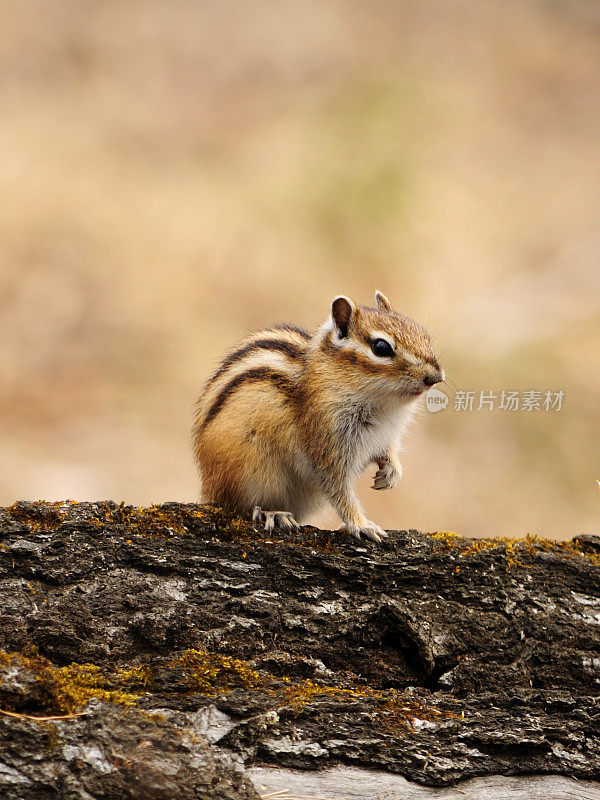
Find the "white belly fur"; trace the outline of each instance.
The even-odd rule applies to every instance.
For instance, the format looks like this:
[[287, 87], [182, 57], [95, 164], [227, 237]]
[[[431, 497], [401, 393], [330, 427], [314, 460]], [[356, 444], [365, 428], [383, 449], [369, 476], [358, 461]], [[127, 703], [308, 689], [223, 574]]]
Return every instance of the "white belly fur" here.
[[357, 433], [355, 439], [355, 450], [351, 458], [354, 474], [362, 472], [374, 459], [391, 451], [395, 453], [399, 450], [403, 435], [412, 419], [415, 411], [414, 402], [390, 409], [375, 412], [369, 425], [363, 426]]

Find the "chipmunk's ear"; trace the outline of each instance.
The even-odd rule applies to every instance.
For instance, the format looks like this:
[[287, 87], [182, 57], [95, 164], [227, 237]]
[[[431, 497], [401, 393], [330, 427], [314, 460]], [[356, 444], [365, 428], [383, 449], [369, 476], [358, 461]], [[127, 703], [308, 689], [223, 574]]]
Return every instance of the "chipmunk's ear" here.
[[338, 296], [332, 301], [331, 312], [332, 319], [336, 326], [342, 339], [347, 337], [352, 326], [356, 310], [355, 304], [347, 296]]
[[390, 302], [388, 298], [381, 292], [378, 289], [375, 293], [376, 304], [379, 309], [387, 311], [391, 311], [392, 307]]

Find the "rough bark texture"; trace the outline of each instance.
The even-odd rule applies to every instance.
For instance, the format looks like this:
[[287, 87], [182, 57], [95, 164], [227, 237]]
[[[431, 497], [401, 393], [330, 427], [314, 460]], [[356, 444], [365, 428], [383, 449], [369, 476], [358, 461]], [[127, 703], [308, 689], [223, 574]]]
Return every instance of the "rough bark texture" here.
[[[241, 771], [243, 763], [314, 769], [340, 764], [386, 770], [425, 784], [441, 786], [471, 777], [499, 774], [556, 774], [596, 780], [600, 777], [600, 541], [592, 536], [571, 542], [463, 540], [449, 534], [426, 535], [411, 531], [392, 532], [384, 545], [361, 544], [342, 534], [305, 529], [298, 534], [269, 539], [244, 521], [207, 507], [173, 504], [143, 510], [109, 503], [19, 504], [0, 512], [0, 709], [18, 716], [0, 715], [0, 796], [8, 798], [257, 798], [256, 792]], [[31, 720], [40, 716], [68, 716], [61, 720]]]

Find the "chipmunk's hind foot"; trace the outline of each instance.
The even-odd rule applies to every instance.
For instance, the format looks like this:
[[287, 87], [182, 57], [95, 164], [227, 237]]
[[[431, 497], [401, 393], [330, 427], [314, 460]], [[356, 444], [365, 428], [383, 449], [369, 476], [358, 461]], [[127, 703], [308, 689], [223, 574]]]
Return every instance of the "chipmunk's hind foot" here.
[[262, 525], [267, 533], [271, 533], [273, 530], [278, 529], [284, 531], [296, 531], [300, 528], [299, 524], [294, 518], [290, 512], [280, 511], [264, 511], [259, 506], [255, 506], [252, 517], [254, 523]]
[[361, 540], [361, 538], [368, 539], [377, 543], [381, 543], [383, 539], [388, 538], [388, 533], [376, 524], [368, 521], [367, 524], [362, 526], [344, 524], [338, 530], [351, 534], [356, 539]]

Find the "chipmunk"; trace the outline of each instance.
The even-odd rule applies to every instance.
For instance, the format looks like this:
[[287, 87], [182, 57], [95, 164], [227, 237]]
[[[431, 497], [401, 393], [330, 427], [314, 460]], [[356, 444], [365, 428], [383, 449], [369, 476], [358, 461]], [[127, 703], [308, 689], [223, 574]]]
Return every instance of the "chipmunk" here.
[[193, 432], [194, 453], [201, 476], [203, 501], [253, 514], [253, 520], [270, 532], [275, 528], [290, 531], [326, 500], [330, 502], [343, 520], [342, 528], [358, 539], [362, 537], [378, 542], [388, 534], [365, 516], [353, 487], [358, 476], [371, 462], [378, 466], [372, 489], [393, 489], [403, 472], [396, 453], [419, 396], [445, 377], [434, 353], [428, 333], [421, 325], [393, 310], [387, 297], [377, 290], [375, 308], [358, 306], [345, 295], [333, 299], [330, 317], [314, 335], [292, 325], [279, 325], [249, 336], [230, 352], [208, 381], [199, 400]]

